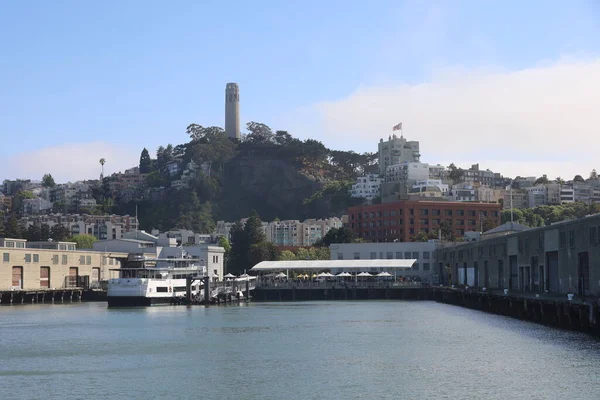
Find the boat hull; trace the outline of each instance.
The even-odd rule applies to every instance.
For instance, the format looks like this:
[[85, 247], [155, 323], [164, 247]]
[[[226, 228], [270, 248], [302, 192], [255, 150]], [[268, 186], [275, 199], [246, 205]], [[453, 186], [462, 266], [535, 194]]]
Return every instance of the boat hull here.
[[108, 303], [108, 307], [142, 307], [160, 305], [165, 305], [178, 304], [173, 297], [155, 297], [133, 296], [108, 296], [107, 299]]

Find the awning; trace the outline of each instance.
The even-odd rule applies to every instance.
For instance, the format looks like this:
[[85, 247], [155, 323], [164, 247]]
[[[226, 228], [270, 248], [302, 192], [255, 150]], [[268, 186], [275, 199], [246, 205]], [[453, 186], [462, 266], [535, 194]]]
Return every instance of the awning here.
[[372, 277], [373, 275], [367, 272], [362, 272], [356, 275], [359, 277]]

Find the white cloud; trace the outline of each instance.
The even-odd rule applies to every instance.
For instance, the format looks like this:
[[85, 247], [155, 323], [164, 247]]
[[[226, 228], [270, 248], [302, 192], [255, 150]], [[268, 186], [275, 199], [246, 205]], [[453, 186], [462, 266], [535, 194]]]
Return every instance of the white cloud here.
[[[396, 84], [361, 87], [347, 97], [336, 101], [323, 102], [299, 111], [290, 118], [291, 131], [320, 132], [320, 140], [332, 148], [353, 149], [357, 151], [375, 151], [379, 138], [389, 136], [393, 125], [402, 120], [406, 137], [420, 142], [423, 161], [435, 163], [454, 162], [464, 167], [478, 162], [482, 168], [488, 168], [509, 176], [521, 175], [525, 176], [546, 174], [553, 178], [559, 175], [570, 180], [575, 174], [587, 175], [592, 168], [600, 169], [597, 153], [600, 146], [600, 58], [579, 60], [567, 60], [517, 71], [463, 70], [449, 69], [439, 72], [428, 82], [417, 84]], [[309, 127], [306, 121], [313, 121]]]
[[105, 158], [104, 172], [105, 176], [109, 175], [115, 172], [122, 171], [138, 164], [140, 150], [101, 141], [96, 142], [63, 144], [25, 152], [0, 160], [0, 169], [3, 179], [14, 179], [19, 178], [40, 180], [44, 174], [50, 173], [57, 182], [75, 181], [86, 179], [98, 179], [101, 169], [99, 162], [100, 158]]

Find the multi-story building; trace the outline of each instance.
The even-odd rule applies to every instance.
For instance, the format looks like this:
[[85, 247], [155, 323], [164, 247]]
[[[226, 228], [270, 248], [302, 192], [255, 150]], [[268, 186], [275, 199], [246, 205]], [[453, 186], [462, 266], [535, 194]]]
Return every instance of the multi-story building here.
[[0, 193], [0, 211], [10, 212], [12, 209], [12, 204], [13, 200], [12, 196], [8, 195], [5, 195]]
[[2, 238], [0, 242], [0, 252], [2, 256], [0, 260], [0, 290], [30, 290], [71, 288], [78, 287], [87, 288], [109, 278], [109, 268], [119, 268], [120, 264], [119, 259], [125, 256], [124, 254], [108, 253], [101, 251], [87, 251], [77, 250], [73, 243], [56, 243], [48, 242], [44, 245], [40, 243], [29, 243], [25, 240]]
[[432, 197], [439, 198], [448, 197], [449, 191], [449, 185], [442, 183], [442, 180], [436, 179], [428, 179], [421, 181], [416, 181], [410, 189], [410, 194], [416, 194], [422, 197], [426, 197], [430, 198]]
[[510, 189], [502, 191], [502, 201], [503, 209], [510, 209], [511, 207], [515, 209], [519, 209], [528, 208], [529, 200], [529, 193], [524, 189]]
[[600, 262], [600, 213], [585, 218], [557, 223], [548, 226], [517, 231], [508, 231], [503, 235], [483, 237], [478, 242], [466, 243], [445, 243], [438, 247], [436, 258], [438, 273], [444, 275], [446, 283], [461, 284], [492, 289], [506, 289], [525, 292], [562, 294], [570, 293], [588, 296], [600, 296], [600, 270], [593, 267]]
[[352, 189], [348, 193], [354, 198], [362, 198], [366, 199], [370, 201], [380, 197], [381, 193], [381, 186], [383, 179], [376, 174], [368, 174], [357, 179], [356, 183], [352, 185]]
[[268, 223], [267, 232], [267, 240], [278, 246], [312, 246], [326, 235], [329, 230], [335, 228], [339, 228], [343, 226], [341, 219], [336, 217], [325, 219], [309, 219], [302, 222], [295, 220], [275, 221]]
[[529, 187], [534, 186], [537, 179], [534, 175], [529, 177], [517, 177], [513, 180], [511, 184], [513, 189], [525, 189]]
[[22, 203], [23, 203], [23, 213], [26, 215], [38, 214], [47, 212], [52, 209], [53, 203], [49, 201], [39, 197], [32, 199], [24, 199]]
[[140, 173], [139, 167], [133, 167], [128, 169], [123, 173], [119, 172], [112, 175], [109, 184], [109, 189], [113, 192], [119, 192], [124, 189], [128, 188], [132, 188], [139, 189], [144, 187], [146, 178], [149, 175], [146, 173]]
[[[236, 222], [217, 221], [216, 227], [215, 229], [214, 236], [222, 236], [231, 241], [231, 232]], [[263, 221], [261, 223], [263, 231], [266, 237], [268, 237], [268, 223]], [[240, 219], [240, 223], [244, 226], [248, 218]]]
[[506, 187], [510, 183], [509, 179], [503, 177], [501, 174], [492, 172], [489, 169], [483, 170], [480, 169], [479, 164], [474, 164], [468, 169], [463, 171], [463, 176], [461, 177], [461, 181], [471, 183], [475, 185], [483, 185], [491, 187], [502, 188]]
[[503, 197], [504, 193], [504, 189], [499, 189], [487, 186], [482, 185], [475, 187], [476, 193], [475, 201], [482, 202], [495, 203], [499, 203]]
[[528, 193], [528, 208], [532, 208], [548, 204], [547, 203], [547, 193], [545, 185], [538, 185], [530, 187], [526, 189]]
[[23, 218], [24, 226], [28, 227], [32, 225], [39, 225], [46, 224], [51, 228], [56, 225], [61, 225], [67, 228], [72, 235], [79, 234], [89, 234], [95, 236], [98, 240], [115, 239], [122, 238], [125, 233], [139, 229], [139, 224], [137, 218], [126, 215], [122, 216], [118, 215], [99, 215], [77, 214], [50, 214], [46, 215], [34, 216]]
[[399, 139], [395, 134], [393, 136], [389, 136], [388, 141], [381, 139], [378, 145], [380, 175], [385, 176], [388, 166], [400, 164], [406, 162], [419, 162], [420, 158], [419, 147], [419, 141], [407, 141], [402, 135]]
[[385, 182], [405, 182], [410, 185], [412, 182], [426, 180], [430, 178], [429, 169], [429, 164], [417, 162], [403, 162], [405, 163], [389, 165], [386, 169], [385, 178]]
[[575, 202], [575, 192], [572, 186], [562, 185], [560, 189], [560, 203], [562, 204], [567, 203], [571, 203]]
[[470, 184], [466, 183], [460, 183], [452, 186], [451, 190], [448, 193], [448, 199], [452, 201], [461, 202], [472, 202], [476, 201], [477, 196], [477, 192], [474, 186]]
[[421, 232], [437, 236], [443, 225], [447, 226], [455, 237], [462, 237], [466, 231], [475, 230], [480, 230], [483, 224], [496, 226], [500, 224], [501, 204], [489, 203], [447, 202], [441, 201], [409, 201], [352, 207], [348, 209], [349, 219], [347, 227], [352, 230], [361, 238], [367, 241], [378, 242], [411, 241]]
[[364, 243], [340, 244], [331, 244], [329, 247], [332, 260], [349, 260], [372, 259], [415, 259], [417, 260], [410, 269], [397, 271], [396, 279], [401, 276], [408, 277], [419, 276], [423, 281], [436, 284], [440, 280], [437, 273], [435, 256], [436, 250], [436, 242], [430, 242]]

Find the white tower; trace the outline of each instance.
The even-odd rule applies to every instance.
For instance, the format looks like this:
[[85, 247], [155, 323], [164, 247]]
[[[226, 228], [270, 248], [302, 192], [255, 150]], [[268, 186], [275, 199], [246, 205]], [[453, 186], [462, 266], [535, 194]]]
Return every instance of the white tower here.
[[225, 130], [229, 138], [233, 138], [240, 139], [239, 105], [239, 88], [237, 83], [227, 83], [226, 87], [225, 116]]

